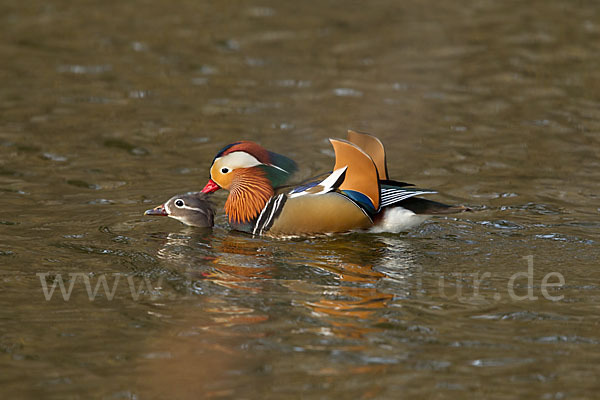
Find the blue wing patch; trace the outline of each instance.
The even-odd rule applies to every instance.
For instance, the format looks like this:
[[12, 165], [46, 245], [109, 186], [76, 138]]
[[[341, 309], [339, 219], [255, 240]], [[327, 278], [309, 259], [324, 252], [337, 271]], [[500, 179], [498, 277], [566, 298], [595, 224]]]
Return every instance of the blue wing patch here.
[[351, 190], [342, 190], [341, 192], [352, 200], [360, 206], [366, 211], [371, 214], [373, 214], [377, 211], [374, 205], [368, 196], [364, 195], [364, 194], [357, 191]]

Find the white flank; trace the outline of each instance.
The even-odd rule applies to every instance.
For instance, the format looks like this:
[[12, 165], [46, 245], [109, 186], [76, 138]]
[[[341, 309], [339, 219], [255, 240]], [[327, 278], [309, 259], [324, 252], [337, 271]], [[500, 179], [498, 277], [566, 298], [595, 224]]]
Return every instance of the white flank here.
[[394, 208], [385, 209], [384, 211], [383, 219], [376, 225], [370, 228], [368, 232], [377, 233], [387, 232], [394, 233], [409, 230], [419, 225], [430, 217], [429, 215], [417, 214], [407, 209], [400, 207], [392, 207]]

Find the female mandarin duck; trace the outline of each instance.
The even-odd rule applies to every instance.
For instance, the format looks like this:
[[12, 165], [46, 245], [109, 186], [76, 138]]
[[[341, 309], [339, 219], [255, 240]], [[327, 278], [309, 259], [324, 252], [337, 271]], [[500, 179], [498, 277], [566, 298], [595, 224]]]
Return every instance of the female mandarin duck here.
[[374, 232], [398, 232], [416, 226], [433, 214], [446, 214], [470, 210], [462, 206], [451, 206], [413, 196], [436, 192], [407, 187], [413, 185], [388, 179], [385, 151], [382, 142], [370, 134], [348, 131], [348, 140], [330, 139], [335, 152], [335, 165], [333, 171], [326, 177], [295, 187], [282, 186], [297, 168], [295, 162], [284, 156], [268, 151], [256, 143], [245, 141], [236, 142], [225, 147], [214, 158], [210, 171], [210, 178], [202, 192], [210, 193], [222, 188], [230, 192], [225, 205], [225, 210], [231, 226], [235, 229], [258, 235], [267, 235], [277, 237], [309, 235], [344, 232], [367, 229]]
[[211, 203], [207, 198], [206, 194], [199, 192], [188, 192], [190, 193], [181, 194], [174, 196], [160, 206], [145, 211], [144, 215], [152, 215], [167, 216], [180, 221], [186, 225], [190, 226], [210, 228], [214, 223], [214, 214]]

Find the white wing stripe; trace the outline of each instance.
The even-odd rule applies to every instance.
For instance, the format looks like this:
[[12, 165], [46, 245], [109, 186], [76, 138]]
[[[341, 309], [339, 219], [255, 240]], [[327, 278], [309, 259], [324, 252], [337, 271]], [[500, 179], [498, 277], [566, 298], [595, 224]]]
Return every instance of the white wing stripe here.
[[435, 191], [417, 190], [408, 190], [397, 188], [381, 188], [381, 207], [385, 207], [399, 202], [418, 195], [429, 194], [437, 193]]
[[[301, 192], [293, 193], [289, 193], [289, 198], [297, 197], [309, 194], [313, 195], [317, 195], [327, 193], [331, 191], [340, 178], [340, 176], [347, 170], [347, 166], [334, 171], [326, 178], [322, 181], [316, 185], [308, 189]], [[322, 186], [322, 189], [318, 192], [312, 193], [306, 192], [316, 186]]]

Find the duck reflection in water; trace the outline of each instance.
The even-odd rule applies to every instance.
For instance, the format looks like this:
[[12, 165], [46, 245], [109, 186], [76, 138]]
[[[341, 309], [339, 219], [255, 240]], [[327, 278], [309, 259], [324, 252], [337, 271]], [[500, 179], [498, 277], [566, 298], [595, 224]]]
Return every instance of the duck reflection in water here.
[[412, 250], [408, 242], [399, 238], [379, 237], [373, 241], [371, 235], [354, 235], [337, 238], [332, 242], [328, 240], [320, 244], [313, 242], [309, 244], [312, 261], [305, 263], [302, 267], [309, 266], [321, 275], [328, 276], [328, 284], [314, 284], [291, 282], [288, 285], [291, 289], [305, 294], [305, 300], [300, 303], [309, 309], [312, 317], [322, 319], [323, 325], [318, 328], [320, 334], [331, 335], [340, 338], [360, 338], [369, 333], [381, 331], [388, 321], [385, 316], [385, 312], [394, 301], [412, 296], [413, 290], [420, 285], [413, 281], [419, 268], [412, 255]]
[[[218, 224], [211, 233], [189, 227], [179, 233], [168, 233], [157, 256], [177, 268], [191, 287], [203, 287], [196, 294], [214, 294], [213, 303], [206, 311], [216, 312], [215, 317], [229, 325], [256, 323], [268, 319], [264, 313], [248, 304], [238, 304], [238, 293], [250, 292], [260, 304], [263, 297], [279, 287], [287, 287], [288, 293], [274, 293], [290, 300], [298, 313], [323, 322], [312, 328], [316, 333], [336, 336], [342, 338], [359, 338], [371, 332], [381, 331], [387, 322], [384, 311], [396, 300], [413, 296], [418, 285], [415, 281], [415, 273], [419, 268], [409, 241], [393, 236], [369, 235], [361, 234], [283, 241], [251, 236], [229, 231]], [[227, 296], [219, 287], [234, 291]]]
[[[244, 282], [261, 276], [256, 275], [264, 272], [265, 268], [248, 268], [243, 266], [242, 260], [230, 260], [233, 262], [226, 262], [234, 254], [242, 255], [255, 256], [257, 249], [252, 245], [252, 241], [234, 240], [222, 242], [223, 250], [218, 258], [219, 267], [199, 273], [203, 279], [210, 280], [217, 284], [231, 288], [243, 288], [254, 291], [254, 287], [248, 286], [242, 287]], [[188, 226], [204, 228], [212, 228], [214, 224], [214, 213], [212, 205], [208, 199], [208, 195], [200, 192], [188, 192], [190, 193], [176, 195], [160, 206], [145, 211], [145, 215], [152, 215], [167, 216], [177, 220]], [[178, 234], [168, 234], [166, 244], [158, 251], [161, 258], [172, 260], [185, 258], [183, 248], [193, 239], [198, 239], [197, 244], [203, 243], [210, 246], [208, 236], [198, 237], [193, 229], [186, 229], [186, 233], [182, 235]], [[214, 258], [210, 257], [213, 264], [218, 264]], [[188, 268], [188, 272], [193, 271]]]
[[239, 233], [229, 232], [218, 227], [211, 231], [187, 227], [178, 232], [156, 234], [152, 236], [160, 237], [163, 242], [157, 253], [158, 258], [168, 262], [170, 269], [175, 268], [182, 277], [188, 281], [197, 284], [209, 283], [230, 289], [243, 290], [253, 292], [262, 291], [262, 286], [272, 278], [272, 271], [276, 266], [274, 262], [276, 258], [267, 243], [263, 239], [258, 240]]
[[[397, 236], [354, 234], [282, 241], [232, 232], [225, 228], [225, 221], [218, 218], [215, 229], [200, 229], [187, 226], [176, 232], [152, 234], [152, 238], [162, 241], [156, 255], [171, 276], [177, 275], [187, 288], [185, 297], [169, 304], [169, 318], [180, 322], [146, 343], [149, 349], [168, 350], [168, 358], [149, 363], [155, 368], [158, 391], [162, 391], [162, 382], [182, 382], [176, 393], [186, 395], [194, 391], [205, 390], [213, 380], [228, 380], [228, 370], [252, 370], [273, 360], [243, 357], [238, 349], [249, 344], [265, 342], [277, 347], [272, 338], [274, 334], [283, 339], [282, 347], [323, 349], [332, 348], [354, 357], [382, 355], [369, 349], [368, 338], [372, 335], [386, 330], [390, 323], [387, 314], [397, 301], [414, 295], [413, 290], [418, 287], [413, 278], [418, 266], [409, 242]], [[313, 370], [312, 374], [326, 378], [335, 375], [353, 376], [383, 373], [389, 365], [372, 364], [335, 368], [327, 366]], [[188, 206], [187, 198], [175, 195], [161, 208], [171, 210], [180, 197]], [[214, 395], [232, 395], [235, 391], [225, 391]], [[199, 369], [198, 365], [208, 365], [212, 367]]]

